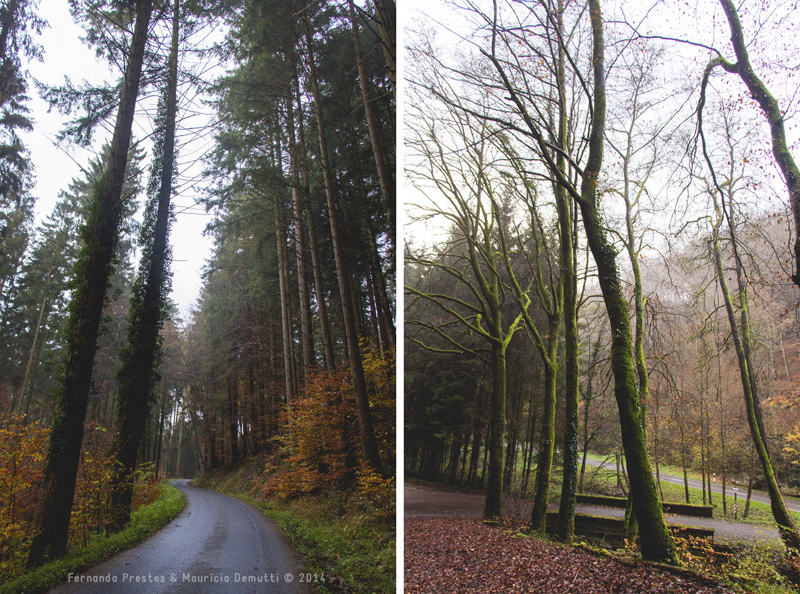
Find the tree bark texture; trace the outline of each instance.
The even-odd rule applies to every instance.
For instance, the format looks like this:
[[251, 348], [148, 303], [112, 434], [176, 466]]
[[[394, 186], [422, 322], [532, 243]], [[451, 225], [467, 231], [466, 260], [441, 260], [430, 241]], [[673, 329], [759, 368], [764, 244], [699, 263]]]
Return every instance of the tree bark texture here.
[[615, 249], [607, 239], [597, 206], [597, 183], [602, 161], [606, 110], [603, 26], [599, 0], [590, 0], [589, 5], [593, 36], [594, 101], [589, 146], [589, 154], [582, 181], [580, 206], [588, 243], [597, 266], [600, 285], [607, 311], [612, 335], [611, 352], [611, 363], [615, 384], [615, 396], [619, 411], [623, 445], [626, 457], [632, 494], [641, 536], [641, 552], [645, 559], [676, 564], [677, 560], [676, 552], [666, 524], [658, 497], [647, 453], [646, 436], [642, 426], [643, 411], [637, 387], [638, 379], [632, 355], [633, 348], [628, 306], [619, 277]]
[[346, 256], [334, 186], [333, 174], [329, 162], [323, 115], [315, 62], [310, 24], [308, 18], [303, 17], [310, 70], [310, 78], [316, 111], [321, 157], [335, 259], [341, 298], [346, 338], [358, 411], [358, 420], [362, 451], [365, 460], [374, 471], [383, 474], [383, 466], [374, 429], [356, 327], [355, 312]]
[[112, 261], [118, 239], [120, 222], [125, 207], [122, 191], [133, 122], [152, 7], [152, 0], [139, 0], [136, 4], [136, 19], [111, 146], [109, 166], [94, 191], [87, 221], [81, 233], [85, 243], [75, 267], [69, 317], [66, 327], [66, 344], [62, 375], [56, 398], [48, 457], [46, 462], [41, 510], [38, 523], [39, 532], [33, 541], [28, 561], [28, 566], [34, 566], [47, 559], [65, 552], [83, 434], [83, 427], [91, 381], [92, 371], [107, 284], [113, 268]]
[[[117, 375], [119, 387], [114, 452], [120, 469], [112, 483], [112, 508], [111, 531], [118, 531], [130, 520], [133, 491], [132, 476], [135, 469], [140, 440], [151, 410], [153, 384], [156, 380], [161, 348], [159, 334], [163, 324], [163, 310], [169, 286], [167, 281], [169, 253], [168, 239], [170, 223], [174, 167], [177, 100], [178, 52], [180, 22], [180, 0], [174, 0], [171, 49], [169, 58], [163, 145], [156, 217], [151, 250], [146, 276], [138, 278], [128, 324], [128, 347], [120, 354], [121, 362]], [[144, 277], [144, 287], [139, 284]]]

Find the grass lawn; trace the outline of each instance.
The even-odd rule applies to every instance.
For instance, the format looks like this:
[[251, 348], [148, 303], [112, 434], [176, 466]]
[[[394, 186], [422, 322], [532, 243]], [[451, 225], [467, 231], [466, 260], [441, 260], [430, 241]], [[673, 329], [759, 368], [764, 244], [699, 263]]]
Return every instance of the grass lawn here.
[[[757, 526], [763, 526], [777, 528], [769, 505], [751, 500], [748, 517], [743, 517], [746, 503], [746, 491], [740, 492], [738, 499], [739, 507], [736, 521]], [[587, 468], [587, 477], [593, 476], [592, 489], [604, 494], [617, 495], [616, 486], [616, 474], [614, 470], [598, 469], [594, 467], [591, 476]], [[722, 495], [713, 493], [712, 500], [714, 518], [734, 521], [734, 498], [732, 487], [726, 494], [726, 504], [727, 514], [723, 514]], [[674, 484], [661, 480], [661, 490], [666, 502], [686, 503], [684, 485]], [[696, 504], [703, 504], [701, 489], [689, 487], [689, 503]], [[796, 522], [800, 523], [800, 514], [790, 511]]]

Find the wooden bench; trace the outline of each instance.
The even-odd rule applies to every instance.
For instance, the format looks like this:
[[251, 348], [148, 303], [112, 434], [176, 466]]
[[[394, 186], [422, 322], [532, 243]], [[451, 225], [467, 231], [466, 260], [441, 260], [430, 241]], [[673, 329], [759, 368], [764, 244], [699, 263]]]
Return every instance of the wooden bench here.
[[[713, 506], [687, 504], [664, 502], [662, 506], [664, 512], [687, 516], [713, 518]], [[578, 504], [591, 505], [619, 508], [626, 508], [626, 498], [597, 495], [576, 494], [576, 501]]]
[[[575, 513], [575, 533], [589, 537], [622, 542], [624, 518], [611, 517], [579, 513]], [[674, 534], [705, 538], [709, 537], [713, 540], [715, 530], [711, 528], [670, 524], [669, 528]], [[552, 535], [555, 531], [558, 512], [547, 512], [547, 533]]]

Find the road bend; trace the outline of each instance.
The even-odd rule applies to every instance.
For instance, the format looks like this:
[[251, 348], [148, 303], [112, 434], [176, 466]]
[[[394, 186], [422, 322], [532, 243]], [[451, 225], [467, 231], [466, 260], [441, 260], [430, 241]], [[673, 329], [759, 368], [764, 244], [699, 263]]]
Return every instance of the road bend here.
[[304, 572], [301, 560], [286, 537], [275, 523], [256, 508], [238, 499], [208, 490], [189, 486], [186, 479], [171, 482], [186, 495], [187, 503], [181, 514], [163, 529], [136, 547], [123, 552], [112, 559], [79, 575], [71, 575], [69, 581], [51, 592], [61, 594], [149, 594], [172, 593], [211, 594], [310, 594], [315, 591], [309, 584], [317, 577]]

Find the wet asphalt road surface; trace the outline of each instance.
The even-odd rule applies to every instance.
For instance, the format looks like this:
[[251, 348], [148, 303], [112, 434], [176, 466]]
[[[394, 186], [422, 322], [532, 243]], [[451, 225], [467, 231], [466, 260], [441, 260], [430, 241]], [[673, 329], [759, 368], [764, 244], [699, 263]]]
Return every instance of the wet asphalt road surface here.
[[186, 479], [171, 483], [186, 494], [187, 505], [179, 516], [159, 532], [136, 547], [123, 552], [112, 559], [83, 573], [51, 592], [61, 594], [159, 594], [163, 593], [210, 594], [310, 594], [315, 591], [307, 584], [314, 579], [304, 572], [301, 560], [277, 525], [259, 510], [238, 499], [207, 490], [189, 486]]

